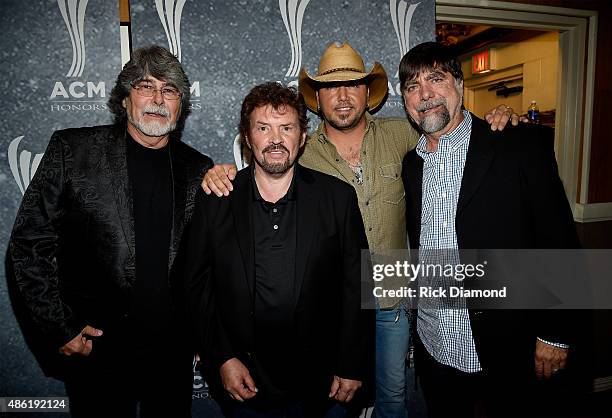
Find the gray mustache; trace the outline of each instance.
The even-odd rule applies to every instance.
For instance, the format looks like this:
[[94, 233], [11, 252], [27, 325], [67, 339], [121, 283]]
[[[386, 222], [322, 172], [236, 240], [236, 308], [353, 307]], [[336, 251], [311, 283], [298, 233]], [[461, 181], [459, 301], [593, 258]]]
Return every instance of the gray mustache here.
[[150, 105], [145, 106], [143, 110], [143, 114], [151, 113], [160, 115], [165, 117], [169, 117], [170, 116], [170, 112], [169, 111], [165, 106], [161, 105], [150, 104]]
[[418, 111], [422, 112], [443, 104], [444, 104], [445, 106], [446, 102], [445, 100], [441, 98], [442, 99], [437, 99], [427, 102], [421, 104], [417, 106], [417, 111]]

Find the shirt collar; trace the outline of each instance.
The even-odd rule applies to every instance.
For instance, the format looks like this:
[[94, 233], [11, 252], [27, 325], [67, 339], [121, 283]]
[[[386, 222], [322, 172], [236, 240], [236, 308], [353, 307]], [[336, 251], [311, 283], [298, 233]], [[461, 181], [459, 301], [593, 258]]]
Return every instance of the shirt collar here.
[[[294, 167], [292, 180], [289, 188], [287, 192], [276, 204], [283, 203], [288, 201], [296, 199], [296, 193], [295, 180], [300, 166], [296, 163]], [[251, 167], [252, 176], [253, 198], [254, 201], [258, 201], [264, 203], [271, 203], [264, 200], [258, 189], [257, 184], [255, 180], [255, 167], [256, 163], [254, 161]]]
[[[464, 117], [461, 123], [452, 131], [440, 137], [438, 149], [442, 148], [454, 152], [463, 144], [468, 141], [471, 133], [472, 118], [470, 112], [466, 110], [462, 111]], [[416, 147], [417, 154], [422, 157], [427, 154], [431, 154], [431, 152], [427, 151], [427, 141], [425, 135], [421, 135]]]

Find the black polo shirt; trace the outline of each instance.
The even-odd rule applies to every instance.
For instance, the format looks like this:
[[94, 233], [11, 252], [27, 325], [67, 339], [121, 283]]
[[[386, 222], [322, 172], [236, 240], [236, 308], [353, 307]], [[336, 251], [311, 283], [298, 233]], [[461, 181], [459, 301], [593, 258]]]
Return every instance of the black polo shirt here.
[[265, 388], [270, 400], [274, 402], [287, 399], [288, 393], [294, 384], [291, 364], [300, 360], [294, 358], [295, 336], [294, 314], [296, 301], [295, 276], [296, 252], [296, 200], [295, 173], [294, 169], [294, 177], [286, 195], [275, 203], [265, 201], [260, 194], [253, 174], [253, 193], [254, 199], [252, 208], [254, 240], [255, 280], [254, 310], [255, 314], [255, 353], [263, 370], [258, 371], [260, 382]]

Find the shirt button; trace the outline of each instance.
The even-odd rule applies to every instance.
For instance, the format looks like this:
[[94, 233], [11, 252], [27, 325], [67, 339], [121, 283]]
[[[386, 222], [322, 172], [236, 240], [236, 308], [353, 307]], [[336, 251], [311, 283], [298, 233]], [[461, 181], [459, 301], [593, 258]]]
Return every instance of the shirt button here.
[[366, 206], [370, 205], [369, 204], [369, 201], [366, 201]]
[[278, 228], [278, 225], [275, 224], [273, 227], [274, 230], [278, 230], [279, 226]]
[[277, 213], [278, 212], [277, 208], [273, 208], [273, 213]]
[[447, 225], [447, 221], [444, 221], [443, 223], [443, 227], [445, 227], [446, 229]]
[[442, 193], [441, 196], [442, 198], [446, 198], [446, 193]]
[[444, 169], [444, 164], [440, 164], [440, 170], [443, 171]]
[[372, 231], [372, 227], [370, 227], [369, 226], [368, 231]]

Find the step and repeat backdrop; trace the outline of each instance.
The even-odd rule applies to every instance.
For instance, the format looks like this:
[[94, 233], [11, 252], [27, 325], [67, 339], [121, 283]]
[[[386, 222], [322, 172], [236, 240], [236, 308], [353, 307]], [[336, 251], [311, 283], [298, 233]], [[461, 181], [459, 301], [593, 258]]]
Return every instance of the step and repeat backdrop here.
[[[2, 117], [0, 165], [0, 249], [3, 260], [15, 216], [24, 192], [35, 172], [53, 131], [57, 129], [111, 123], [112, 118], [105, 104], [117, 74], [121, 68], [121, 50], [118, 15], [118, 2], [114, 0], [81, 0], [37, 1], [3, 0], [1, 4], [0, 25], [3, 29], [0, 39], [0, 60], [2, 68], [1, 88], [5, 95], [0, 104]], [[64, 393], [63, 384], [53, 379], [45, 378], [25, 344], [13, 313], [7, 292], [4, 268], [1, 268], [0, 293], [0, 396], [58, 396]]]
[[[435, 0], [130, 0], [132, 49], [153, 44], [165, 46], [180, 59], [191, 81], [192, 109], [182, 139], [218, 162], [231, 162], [240, 156], [235, 147], [241, 100], [254, 85], [271, 80], [295, 86], [300, 68], [304, 66], [310, 74], [316, 72], [319, 58], [326, 46], [333, 41], [349, 41], [364, 59], [368, 71], [377, 60], [383, 64], [389, 77], [389, 96], [377, 116], [404, 116], [397, 71], [400, 59], [411, 46], [434, 39]], [[112, 123], [106, 102], [122, 65], [118, 0], [54, 0], [40, 1], [2, 0], [0, 19], [3, 35], [0, 39], [2, 74], [1, 86], [5, 97], [1, 104], [3, 119], [0, 165], [1, 204], [0, 209], [0, 249], [4, 255], [16, 212], [23, 194], [36, 170], [52, 132], [58, 129]], [[1, 362], [0, 396], [54, 396], [64, 394], [62, 382], [45, 378], [25, 344], [13, 315], [2, 269], [0, 284], [0, 332]], [[212, 417], [219, 412], [208, 396], [206, 384], [196, 372], [194, 376], [194, 409]], [[315, 127], [319, 120], [311, 113], [311, 127]]]

